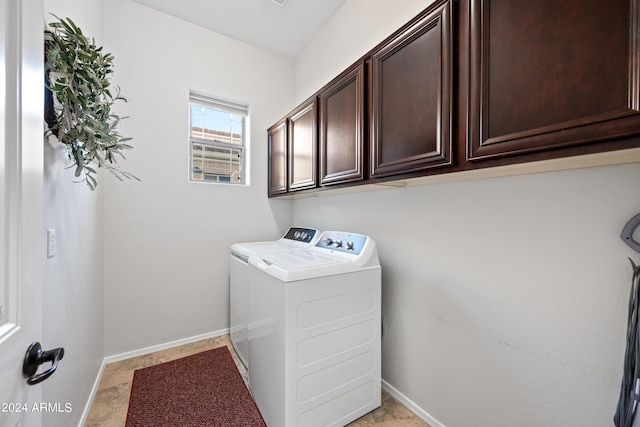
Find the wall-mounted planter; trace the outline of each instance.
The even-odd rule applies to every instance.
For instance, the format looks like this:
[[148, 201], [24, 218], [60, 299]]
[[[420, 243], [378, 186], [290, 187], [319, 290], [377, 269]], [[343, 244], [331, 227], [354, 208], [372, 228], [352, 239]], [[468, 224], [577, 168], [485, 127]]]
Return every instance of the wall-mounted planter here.
[[45, 31], [45, 120], [48, 125], [47, 135], [55, 135], [67, 152], [69, 157], [75, 166], [75, 174], [93, 190], [96, 186], [96, 168], [104, 167], [118, 178], [137, 179], [136, 177], [115, 167], [117, 156], [123, 156], [122, 151], [133, 148], [127, 143], [131, 138], [124, 138], [116, 129], [122, 118], [112, 112], [111, 107], [117, 101], [127, 101], [126, 97], [120, 96], [119, 89], [110, 87], [110, 81], [113, 70], [113, 55], [106, 53], [81, 31], [69, 17], [50, 23]]

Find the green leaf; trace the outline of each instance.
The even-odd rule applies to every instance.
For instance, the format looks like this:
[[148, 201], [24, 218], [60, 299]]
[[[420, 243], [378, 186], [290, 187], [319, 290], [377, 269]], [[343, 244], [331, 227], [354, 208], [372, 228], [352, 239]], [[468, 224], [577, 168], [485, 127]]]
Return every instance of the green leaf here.
[[84, 35], [81, 29], [69, 18], [61, 19], [54, 15], [56, 20], [45, 27], [45, 71], [48, 75], [44, 82], [55, 98], [53, 123], [49, 123], [49, 133], [56, 128], [60, 142], [66, 147], [68, 156], [75, 165], [75, 176], [79, 177], [84, 173], [84, 181], [93, 190], [97, 185], [95, 168], [89, 165], [105, 167], [119, 179], [125, 178], [139, 180], [135, 176], [117, 169], [110, 165], [115, 164], [117, 156], [123, 156], [120, 150], [131, 149], [132, 145], [126, 144], [132, 138], [124, 138], [116, 129], [122, 118], [112, 112], [112, 108], [115, 102], [128, 101], [126, 97], [120, 95], [120, 89], [115, 87], [115, 98], [110, 90], [110, 79], [113, 72], [113, 55], [103, 51], [103, 47], [97, 46], [92, 38]]

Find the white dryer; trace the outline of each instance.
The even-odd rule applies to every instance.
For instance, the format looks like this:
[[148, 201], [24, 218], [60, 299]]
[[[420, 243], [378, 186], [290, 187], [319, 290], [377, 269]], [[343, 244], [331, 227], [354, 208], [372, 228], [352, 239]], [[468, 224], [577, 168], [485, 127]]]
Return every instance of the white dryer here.
[[365, 235], [332, 231], [323, 233], [316, 245], [305, 249], [254, 254], [250, 258], [250, 295], [249, 350], [251, 365], [249, 375], [252, 394], [268, 427], [315, 426], [343, 426], [380, 406], [381, 376], [381, 269], [374, 240]]
[[240, 359], [247, 369], [249, 369], [249, 358], [247, 329], [249, 318], [249, 267], [248, 260], [251, 255], [262, 252], [308, 247], [315, 244], [320, 235], [318, 229], [303, 227], [291, 227], [282, 238], [274, 241], [267, 241], [243, 243], [236, 243], [231, 246], [230, 259], [230, 337], [234, 348]]

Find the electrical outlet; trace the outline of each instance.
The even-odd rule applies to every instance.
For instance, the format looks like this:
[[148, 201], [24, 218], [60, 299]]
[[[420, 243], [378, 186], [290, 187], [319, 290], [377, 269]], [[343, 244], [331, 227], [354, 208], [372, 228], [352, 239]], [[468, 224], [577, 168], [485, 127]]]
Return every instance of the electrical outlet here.
[[47, 232], [47, 257], [50, 258], [55, 256], [56, 252], [56, 238], [55, 229], [48, 229]]

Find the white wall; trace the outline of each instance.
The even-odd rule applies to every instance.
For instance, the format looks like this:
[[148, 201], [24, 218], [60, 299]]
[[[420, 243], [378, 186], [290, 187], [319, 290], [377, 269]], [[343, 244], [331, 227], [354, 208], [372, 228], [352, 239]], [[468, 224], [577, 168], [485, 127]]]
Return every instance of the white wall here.
[[[292, 61], [233, 40], [127, 0], [111, 0], [105, 4], [106, 45], [115, 55], [115, 80], [131, 102], [118, 108], [120, 113], [132, 117], [122, 123], [122, 133], [133, 138], [134, 149], [121, 164], [122, 168], [138, 176], [143, 182], [120, 182], [108, 176], [104, 187], [105, 317], [106, 355], [112, 355], [228, 328], [228, 265], [229, 247], [234, 242], [277, 238], [291, 223], [290, 201], [267, 199], [267, 162], [266, 129], [292, 106]], [[250, 172], [250, 187], [188, 183], [188, 97], [190, 89], [250, 104]]]
[[[293, 223], [311, 223], [322, 229], [342, 229], [369, 234], [377, 241], [382, 265], [385, 332], [383, 347], [383, 378], [445, 427], [575, 427], [612, 425], [622, 370], [631, 269], [627, 256], [640, 262], [640, 254], [634, 253], [618, 238], [623, 225], [640, 210], [637, 185], [640, 180], [640, 164], [623, 165], [420, 186], [295, 200], [293, 204]], [[370, 8], [365, 0], [350, 0], [295, 61], [295, 99], [303, 100], [429, 3], [410, 0], [398, 1], [386, 8]], [[378, 29], [393, 24], [384, 35]]]
[[[104, 355], [103, 274], [103, 244], [102, 237], [103, 177], [99, 177], [99, 185], [96, 191], [92, 191], [83, 183], [75, 183], [74, 168], [68, 169], [69, 163], [66, 152], [45, 142], [44, 222], [43, 239], [48, 228], [56, 229], [57, 252], [55, 257], [47, 259], [45, 265], [43, 328], [44, 338], [42, 344], [45, 349], [65, 347], [65, 355], [54, 375], [43, 383], [43, 402], [71, 404], [72, 411], [67, 413], [43, 413], [43, 426], [62, 426], [77, 425], [82, 415], [86, 402], [99, 371]], [[100, 45], [103, 38], [103, 0], [45, 0], [45, 20], [52, 21], [51, 12], [62, 18], [69, 17]]]
[[313, 222], [323, 229], [346, 229], [371, 235], [377, 240], [383, 272], [383, 309], [385, 320], [385, 336], [383, 344], [383, 378], [447, 427], [545, 426], [556, 427], [610, 425], [617, 401], [623, 361], [627, 303], [632, 271], [627, 256], [640, 260], [618, 237], [625, 222], [640, 210], [636, 185], [640, 177], [640, 164], [626, 165], [452, 183], [295, 200], [293, 222]]

